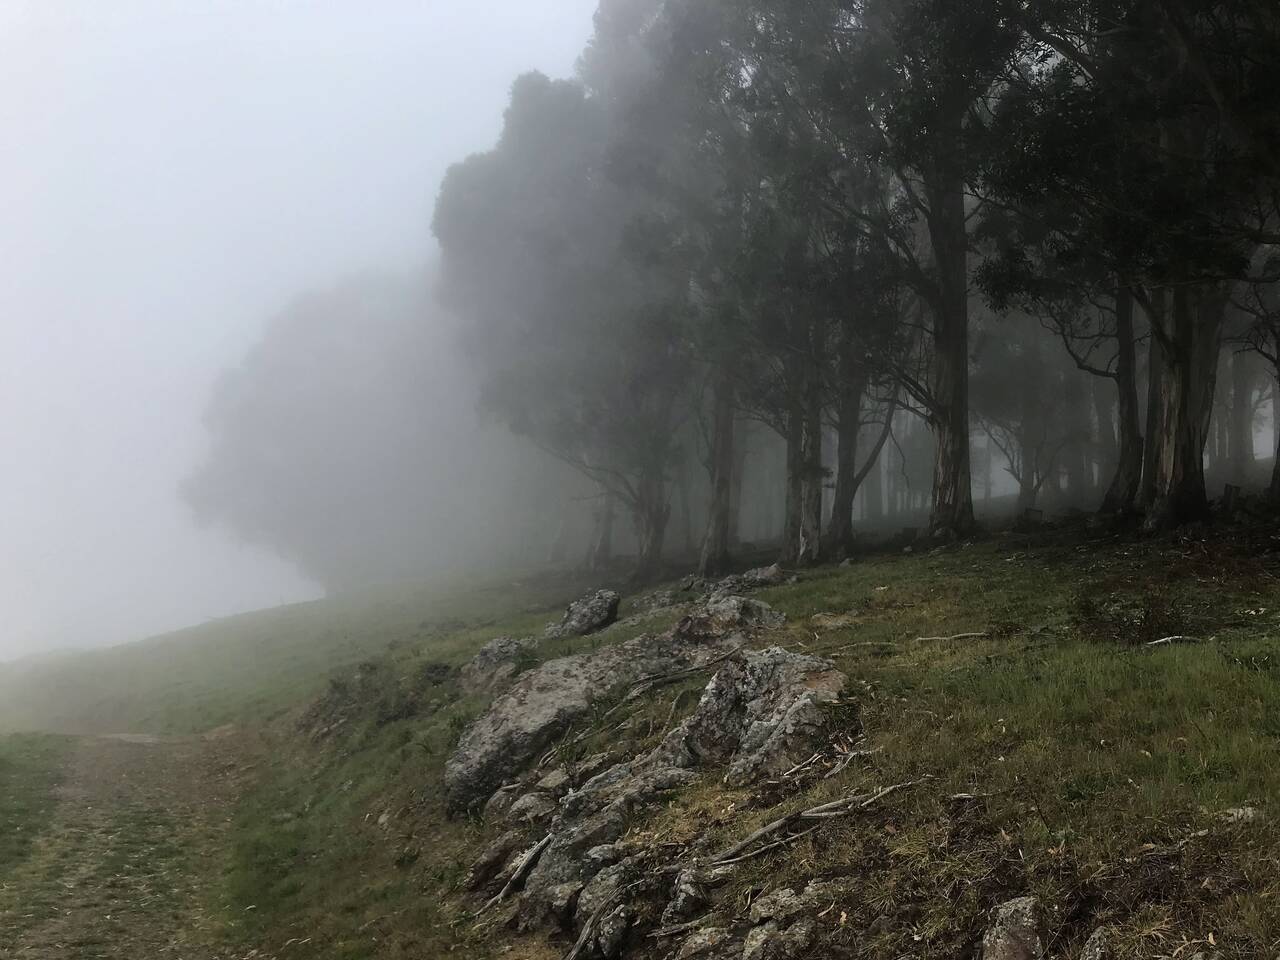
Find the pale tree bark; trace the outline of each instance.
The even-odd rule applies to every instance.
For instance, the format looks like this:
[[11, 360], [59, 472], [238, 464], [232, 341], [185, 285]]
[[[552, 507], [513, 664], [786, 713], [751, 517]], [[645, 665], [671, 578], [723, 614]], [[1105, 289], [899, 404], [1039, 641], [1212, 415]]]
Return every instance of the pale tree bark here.
[[1229, 452], [1233, 479], [1238, 483], [1247, 482], [1250, 477], [1255, 457], [1254, 453], [1253, 430], [1255, 409], [1253, 402], [1255, 371], [1254, 358], [1245, 350], [1236, 350], [1231, 356], [1231, 395]]
[[1172, 291], [1168, 310], [1153, 317], [1153, 337], [1162, 355], [1164, 371], [1157, 394], [1162, 429], [1155, 440], [1153, 493], [1145, 524], [1149, 529], [1206, 519], [1210, 512], [1205, 483], [1203, 455], [1211, 417], [1221, 332], [1227, 299], [1225, 290], [1220, 286], [1197, 287], [1179, 286]]
[[589, 549], [586, 567], [592, 571], [606, 570], [611, 563], [613, 555], [613, 530], [616, 510], [614, 494], [606, 489], [602, 494], [599, 507], [596, 513], [592, 541]]
[[666, 479], [659, 465], [645, 472], [640, 481], [631, 510], [639, 547], [638, 561], [633, 577], [634, 582], [644, 583], [652, 579], [660, 572], [666, 532], [671, 512], [667, 494]]
[[831, 515], [827, 530], [827, 543], [836, 556], [846, 556], [852, 551], [854, 538], [853, 503], [858, 491], [858, 451], [864, 398], [866, 394], [868, 379], [863, 365], [851, 360], [852, 343], [842, 343], [842, 373], [837, 415], [837, 463]]
[[1101, 504], [1100, 512], [1111, 514], [1131, 512], [1142, 481], [1143, 465], [1143, 439], [1141, 434], [1137, 376], [1136, 342], [1134, 332], [1134, 305], [1131, 290], [1121, 287], [1116, 296], [1117, 337], [1118, 346], [1115, 382], [1117, 390], [1118, 424], [1119, 432], [1115, 471]]
[[[930, 205], [929, 230], [937, 277], [937, 294], [934, 300], [932, 391], [935, 409], [930, 411], [930, 424], [936, 437], [936, 458], [930, 531], [934, 536], [964, 536], [974, 528], [970, 464], [968, 381], [968, 238], [965, 208], [964, 181], [958, 157], [939, 158], [924, 182]], [[959, 149], [959, 118], [950, 142]]]
[[800, 544], [797, 552], [798, 560], [803, 563], [816, 563], [821, 559], [822, 507], [823, 486], [826, 473], [823, 465], [822, 384], [814, 364], [810, 364], [806, 377], [801, 439], [802, 479], [800, 533]]
[[735, 408], [733, 383], [726, 371], [718, 374], [713, 390], [713, 416], [710, 461], [711, 499], [707, 529], [703, 542], [699, 565], [699, 575], [705, 577], [720, 575], [726, 572], [730, 565], [730, 540], [734, 501], [734, 488], [735, 452], [734, 448]]

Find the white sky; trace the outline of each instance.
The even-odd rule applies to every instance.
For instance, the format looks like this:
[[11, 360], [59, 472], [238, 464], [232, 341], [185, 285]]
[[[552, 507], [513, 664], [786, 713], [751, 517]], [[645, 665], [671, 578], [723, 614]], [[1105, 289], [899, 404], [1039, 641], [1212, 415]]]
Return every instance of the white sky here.
[[268, 316], [299, 292], [362, 269], [415, 268], [430, 251], [429, 217], [439, 180], [450, 163], [493, 143], [513, 77], [529, 68], [566, 76], [589, 35], [595, 0], [163, 0], [0, 0], [0, 612], [0, 660], [42, 649], [116, 642], [232, 612], [313, 596], [315, 589], [283, 563], [193, 524], [175, 489], [204, 449], [199, 419], [216, 373], [239, 359]]

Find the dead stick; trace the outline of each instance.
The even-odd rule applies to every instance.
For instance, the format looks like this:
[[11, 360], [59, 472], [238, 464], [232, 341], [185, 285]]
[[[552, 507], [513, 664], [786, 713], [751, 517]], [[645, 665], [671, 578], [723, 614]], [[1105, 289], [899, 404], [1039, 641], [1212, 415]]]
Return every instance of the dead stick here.
[[483, 906], [476, 914], [479, 915], [505, 899], [518, 883], [522, 882], [551, 841], [554, 834], [548, 833], [541, 841], [524, 856], [510, 878], [500, 891]]
[[949, 636], [919, 637], [915, 638], [915, 642], [941, 642], [975, 638], [985, 638], [990, 635], [986, 632], [967, 632]]

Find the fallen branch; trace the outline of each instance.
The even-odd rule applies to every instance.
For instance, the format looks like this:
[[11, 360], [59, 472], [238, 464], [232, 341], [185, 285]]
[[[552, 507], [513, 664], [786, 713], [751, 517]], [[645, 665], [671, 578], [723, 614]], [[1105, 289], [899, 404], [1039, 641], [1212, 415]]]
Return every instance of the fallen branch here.
[[1180, 643], [1197, 643], [1202, 642], [1199, 638], [1182, 635], [1173, 635], [1149, 642], [1145, 645], [1150, 647]]
[[843, 772], [854, 759], [868, 757], [876, 754], [882, 751], [882, 746], [877, 748], [865, 750], [852, 750], [845, 753], [839, 763], [825, 774], [823, 779], [830, 779]]
[[741, 644], [728, 652], [705, 663], [668, 674], [655, 674], [643, 677], [635, 681], [619, 703], [614, 705], [604, 716], [609, 716], [621, 707], [658, 686], [663, 686], [702, 673], [742, 652], [747, 644]]
[[563, 960], [576, 960], [583, 955], [595, 933], [596, 926], [606, 911], [610, 909], [627, 893], [639, 886], [646, 881], [637, 881], [616, 891], [596, 908], [584, 924], [578, 939]]
[[966, 632], [948, 636], [920, 637], [915, 638], [915, 642], [944, 642], [965, 639], [987, 638], [990, 635], [986, 632]]
[[525, 854], [502, 889], [477, 912], [477, 916], [504, 900], [526, 877], [552, 839], [553, 833], [548, 833], [541, 841]]
[[718, 866], [737, 858], [757, 842], [806, 819], [829, 819], [843, 816], [868, 807], [894, 792], [930, 780], [929, 776], [892, 785], [872, 794], [856, 794], [787, 815], [760, 828], [743, 840], [710, 857], [710, 866]]

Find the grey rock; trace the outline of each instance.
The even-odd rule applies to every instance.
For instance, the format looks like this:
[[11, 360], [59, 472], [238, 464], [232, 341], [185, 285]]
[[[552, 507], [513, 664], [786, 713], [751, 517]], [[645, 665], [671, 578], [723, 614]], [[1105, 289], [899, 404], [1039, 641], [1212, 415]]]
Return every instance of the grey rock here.
[[1113, 933], [1109, 927], [1100, 927], [1094, 931], [1086, 942], [1080, 956], [1080, 960], [1113, 960], [1115, 952], [1113, 941]]
[[584, 887], [577, 904], [577, 920], [579, 927], [585, 924], [596, 911], [606, 906], [612, 901], [620, 897], [624, 889], [636, 878], [638, 862], [633, 857], [602, 868]]
[[491, 821], [497, 821], [506, 815], [512, 805], [525, 789], [521, 783], [510, 783], [499, 788], [493, 793], [485, 804], [483, 811], [485, 819]]
[[506, 813], [507, 822], [518, 823], [540, 823], [549, 820], [556, 810], [556, 802], [550, 795], [537, 791], [526, 794], [514, 802]]
[[570, 604], [560, 621], [549, 625], [544, 633], [546, 638], [555, 638], [586, 635], [603, 628], [616, 620], [621, 597], [615, 591], [604, 589], [588, 595]]
[[467, 890], [477, 890], [498, 875], [508, 864], [516, 853], [520, 851], [524, 839], [521, 832], [513, 830], [504, 833], [485, 849], [470, 867], [464, 881]]
[[526, 766], [573, 723], [587, 714], [593, 704], [612, 696], [615, 691], [649, 675], [674, 672], [708, 662], [723, 652], [729, 640], [721, 634], [682, 634], [674, 630], [660, 636], [644, 636], [592, 653], [559, 658], [523, 674], [495, 700], [488, 711], [465, 730], [454, 753], [446, 764], [444, 778], [446, 797], [450, 813], [458, 814], [475, 808], [483, 798]]
[[548, 773], [539, 780], [536, 785], [537, 789], [552, 795], [559, 795], [567, 791], [571, 785], [570, 775], [564, 770], [559, 768]]
[[717, 582], [711, 589], [712, 596], [739, 593], [781, 584], [786, 581], [786, 574], [777, 563], [769, 566], [753, 569], [741, 574], [730, 575]]
[[634, 918], [634, 912], [629, 905], [622, 903], [613, 908], [598, 922], [595, 937], [596, 948], [599, 954], [608, 960], [621, 956], [626, 936]]
[[741, 955], [741, 944], [728, 929], [717, 927], [705, 927], [694, 932], [685, 939], [676, 955], [676, 960], [727, 960], [730, 956], [735, 958]]
[[744, 943], [741, 960], [793, 960], [804, 955], [812, 943], [815, 930], [813, 921], [805, 918], [784, 929], [774, 920], [749, 930]]
[[753, 924], [760, 924], [768, 920], [782, 922], [787, 921], [803, 912], [807, 903], [790, 888], [780, 888], [761, 897], [750, 906], [749, 916]]
[[715, 596], [706, 605], [706, 614], [712, 618], [718, 628], [722, 630], [740, 630], [755, 627], [767, 628], [781, 626], [786, 618], [764, 602], [736, 595]]
[[510, 681], [516, 674], [520, 660], [529, 656], [538, 647], [535, 638], [514, 638], [505, 636], [496, 638], [485, 644], [472, 660], [462, 667], [459, 675], [462, 688], [472, 693], [494, 690]]
[[1264, 819], [1264, 813], [1253, 806], [1243, 806], [1224, 810], [1220, 815], [1220, 819], [1227, 823], [1232, 825], [1254, 823]]
[[1010, 900], [996, 908], [992, 923], [984, 934], [982, 960], [1041, 960], [1045, 955], [1045, 936], [1043, 915], [1038, 899], [1030, 896]]

